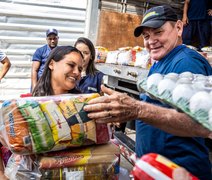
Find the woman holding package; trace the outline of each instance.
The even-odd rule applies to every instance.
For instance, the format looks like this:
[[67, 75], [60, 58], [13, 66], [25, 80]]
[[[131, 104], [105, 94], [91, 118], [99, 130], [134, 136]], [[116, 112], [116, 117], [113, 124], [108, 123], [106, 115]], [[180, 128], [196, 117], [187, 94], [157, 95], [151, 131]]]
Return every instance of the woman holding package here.
[[[76, 82], [80, 79], [82, 70], [82, 62], [83, 58], [81, 52], [74, 47], [70, 46], [62, 46], [55, 48], [50, 54], [46, 62], [46, 64], [42, 75], [35, 87], [32, 94], [34, 96], [42, 96], [55, 95], [71, 93], [78, 93], [80, 92], [76, 90]], [[4, 175], [4, 165], [2, 157], [4, 157], [4, 155], [0, 154], [0, 180], [7, 179]]]
[[95, 49], [93, 43], [88, 39], [83, 37], [79, 37], [81, 38], [78, 38], [74, 45], [83, 55], [83, 69], [81, 75], [82, 76], [80, 80], [77, 85], [77, 88], [83, 93], [99, 93], [101, 92], [101, 88], [100, 88], [104, 74], [96, 69], [95, 66], [94, 62], [95, 58]]

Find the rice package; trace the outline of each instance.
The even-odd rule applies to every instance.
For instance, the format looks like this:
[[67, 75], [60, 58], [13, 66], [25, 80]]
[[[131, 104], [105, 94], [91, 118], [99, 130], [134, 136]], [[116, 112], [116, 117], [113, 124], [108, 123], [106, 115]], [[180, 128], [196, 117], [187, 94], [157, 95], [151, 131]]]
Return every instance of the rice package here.
[[117, 64], [117, 62], [118, 56], [120, 52], [116, 50], [117, 51], [110, 51], [107, 53], [107, 57], [105, 63], [113, 64]]
[[149, 52], [145, 49], [143, 49], [139, 51], [136, 51], [136, 56], [134, 66], [145, 68], [147, 68], [145, 69], [149, 68], [150, 62], [150, 57]]
[[132, 50], [131, 49], [129, 50], [120, 50], [120, 52], [119, 52], [117, 60], [117, 64], [124, 65], [129, 65], [130, 63], [131, 61], [132, 63]]
[[108, 130], [106, 124], [96, 124], [94, 120], [88, 118], [87, 114], [83, 109], [84, 105], [90, 100], [100, 95], [96, 93], [92, 94], [70, 95], [55, 96], [22, 98], [3, 101], [0, 111], [0, 133], [2, 138], [0, 140], [2, 144], [14, 153], [21, 154], [27, 154], [40, 153], [59, 150], [68, 148], [94, 144], [103, 144], [108, 142], [109, 138]]

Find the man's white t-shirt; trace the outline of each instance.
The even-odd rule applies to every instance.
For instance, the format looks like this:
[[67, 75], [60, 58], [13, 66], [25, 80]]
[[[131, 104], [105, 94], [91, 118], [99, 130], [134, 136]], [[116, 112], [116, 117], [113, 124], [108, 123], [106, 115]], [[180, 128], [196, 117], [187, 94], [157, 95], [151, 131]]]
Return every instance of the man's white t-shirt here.
[[4, 60], [6, 58], [6, 54], [0, 50], [0, 62]]

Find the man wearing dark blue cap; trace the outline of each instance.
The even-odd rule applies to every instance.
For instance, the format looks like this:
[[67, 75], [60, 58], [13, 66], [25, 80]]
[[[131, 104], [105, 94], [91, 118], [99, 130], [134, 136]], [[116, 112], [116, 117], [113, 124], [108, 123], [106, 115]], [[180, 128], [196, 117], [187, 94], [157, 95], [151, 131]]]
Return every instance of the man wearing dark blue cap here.
[[[149, 50], [151, 58], [157, 61], [151, 69], [148, 76], [154, 73], [167, 74], [173, 72], [177, 74], [188, 71], [197, 74], [212, 75], [212, 70], [206, 59], [198, 53], [182, 45], [182, 40], [183, 22], [179, 20], [173, 9], [168, 6], [159, 6], [151, 9], [145, 13], [142, 23], [135, 29], [134, 34], [137, 37], [142, 35], [144, 39], [144, 45]], [[155, 152], [162, 154], [185, 168], [193, 174], [197, 176], [202, 180], [207, 180], [211, 179], [211, 165], [209, 159], [209, 153], [207, 148], [204, 143], [204, 139], [196, 137], [192, 138], [177, 137], [153, 127], [141, 121], [139, 119], [136, 123], [136, 141], [136, 151], [139, 156], [149, 152]], [[152, 100], [149, 96], [143, 95], [142, 97], [145, 102], [163, 106], [160, 102]]]
[[[136, 153], [138, 157], [151, 152], [160, 154], [168, 158], [177, 164], [183, 167], [202, 180], [211, 180], [211, 164], [209, 158], [209, 153], [203, 138], [199, 137], [209, 137], [211, 133], [210, 131], [200, 127], [192, 121], [192, 119], [183, 113], [181, 113], [158, 101], [152, 99], [145, 94], [141, 95], [142, 101], [136, 100], [124, 94], [117, 92], [105, 87], [102, 87], [102, 91], [109, 96], [100, 97], [90, 101], [88, 105], [84, 106], [84, 110], [89, 111], [88, 116], [92, 119], [96, 119], [97, 122], [120, 122], [120, 123], [136, 119], [136, 147]], [[177, 73], [179, 74], [188, 71], [195, 74], [212, 75], [212, 68], [204, 57], [200, 54], [182, 44], [182, 40], [183, 22], [177, 18], [175, 11], [169, 6], [164, 5], [151, 8], [146, 12], [140, 25], [135, 28], [134, 34], [137, 38], [141, 34], [144, 40], [144, 45], [150, 53], [150, 57], [156, 61], [154, 65], [151, 68], [148, 75], [149, 76], [155, 73], [159, 73], [164, 75], [170, 73]]]
[[57, 46], [59, 37], [58, 36], [58, 31], [55, 29], [51, 28], [46, 31], [46, 38], [47, 44], [37, 49], [34, 54], [32, 59], [33, 63], [32, 64], [31, 81], [31, 91], [34, 88], [38, 80], [41, 76], [45, 65], [45, 63], [51, 50]]

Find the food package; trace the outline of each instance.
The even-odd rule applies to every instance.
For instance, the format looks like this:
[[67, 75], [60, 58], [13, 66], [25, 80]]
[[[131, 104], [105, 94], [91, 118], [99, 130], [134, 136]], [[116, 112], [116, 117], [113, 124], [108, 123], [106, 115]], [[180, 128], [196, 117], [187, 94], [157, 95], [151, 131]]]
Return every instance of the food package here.
[[132, 50], [131, 49], [129, 50], [120, 50], [119, 55], [118, 53], [117, 64], [122, 65], [129, 65], [132, 61]]
[[108, 49], [104, 47], [100, 46], [96, 46], [95, 48], [96, 52], [96, 56], [95, 61], [97, 63], [105, 63], [107, 57]]
[[107, 57], [105, 63], [113, 64], [117, 64], [118, 54], [119, 56], [120, 51], [116, 50], [117, 51], [110, 51], [107, 53]]
[[68, 95], [41, 97], [32, 97], [7, 100], [4, 101], [0, 110], [0, 140], [2, 144], [14, 153], [21, 154], [29, 154], [46, 152], [59, 150], [72, 147], [76, 147], [84, 145], [99, 144], [103, 144], [109, 142], [109, 136], [108, 129], [106, 124], [98, 124], [93, 120], [89, 119], [86, 112], [82, 109], [89, 100], [99, 96], [99, 94], [95, 93], [93, 94]]
[[138, 67], [142, 67], [143, 68], [148, 69], [150, 64], [150, 56], [148, 51], [144, 48], [145, 49], [140, 50], [142, 51], [138, 51], [137, 50], [136, 55], [134, 66]]
[[71, 150], [64, 150], [60, 151], [41, 154], [34, 156], [21, 155], [17, 155], [13, 154], [9, 161], [5, 170], [5, 174], [10, 180], [17, 179], [25, 180], [32, 179], [41, 179], [67, 180], [71, 178], [73, 179], [92, 180], [92, 179], [97, 180], [118, 180], [120, 160], [120, 151], [118, 147], [112, 143], [108, 143], [104, 145], [99, 145], [76, 148]]
[[134, 66], [136, 59], [136, 53], [142, 51], [143, 48], [139, 46], [134, 46], [136, 47], [131, 48], [132, 54], [132, 61], [130, 62], [129, 63], [130, 66]]
[[[134, 179], [135, 180], [140, 180], [142, 176], [142, 180], [151, 180], [155, 179], [162, 180], [172, 180], [173, 178], [173, 170], [179, 167], [178, 165], [161, 155], [154, 153], [144, 154], [140, 159], [137, 160], [133, 169], [131, 173]], [[191, 180], [197, 180], [199, 179], [191, 174], [189, 174]]]
[[212, 131], [212, 76], [205, 76], [201, 74], [193, 74], [190, 72], [184, 72], [180, 74], [171, 73], [164, 75], [157, 73], [153, 74], [147, 78], [142, 80], [137, 83], [138, 89], [141, 91], [147, 92], [150, 96], [160, 101], [169, 105], [178, 110], [187, 114], [194, 120], [198, 122], [208, 129]]

